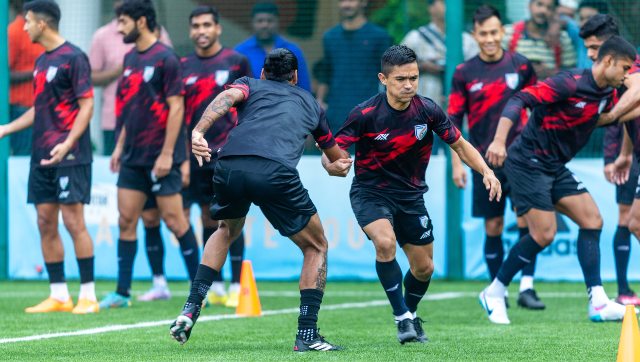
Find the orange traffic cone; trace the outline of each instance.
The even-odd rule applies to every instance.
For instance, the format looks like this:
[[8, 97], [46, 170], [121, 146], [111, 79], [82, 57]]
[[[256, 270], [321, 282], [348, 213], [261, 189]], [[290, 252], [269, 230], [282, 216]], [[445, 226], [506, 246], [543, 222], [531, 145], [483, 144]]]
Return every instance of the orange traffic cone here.
[[240, 283], [240, 289], [239, 302], [236, 311], [236, 315], [247, 316], [261, 316], [261, 306], [258, 294], [255, 278], [253, 272], [251, 261], [245, 259], [242, 264]]
[[638, 322], [634, 305], [627, 305], [625, 315], [623, 320], [618, 352], [617, 358], [617, 362], [640, 362], [640, 331], [638, 326]]

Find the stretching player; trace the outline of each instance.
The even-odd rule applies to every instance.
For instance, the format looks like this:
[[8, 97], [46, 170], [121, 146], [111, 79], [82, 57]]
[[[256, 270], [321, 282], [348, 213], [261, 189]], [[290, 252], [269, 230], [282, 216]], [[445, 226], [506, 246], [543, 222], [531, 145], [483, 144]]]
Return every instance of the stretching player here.
[[[79, 314], [96, 313], [99, 309], [94, 289], [94, 257], [92, 240], [86, 229], [84, 217], [84, 204], [90, 203], [92, 153], [88, 126], [93, 110], [93, 91], [90, 75], [91, 71], [87, 56], [77, 47], [60, 36], [58, 29], [61, 14], [58, 5], [51, 1], [37, 0], [24, 5], [26, 23], [24, 28], [33, 42], [41, 44], [47, 51], [36, 60], [34, 74], [35, 104], [31, 109], [10, 124], [0, 126], [0, 138], [33, 126], [33, 145], [28, 185], [28, 202], [36, 205], [42, 250], [50, 285], [50, 297], [37, 305], [26, 309], [26, 313], [37, 313], [61, 311]], [[65, 226], [73, 241], [79, 269], [81, 286], [78, 302], [75, 308], [68, 291], [64, 273], [64, 250], [58, 230], [58, 220], [60, 211]]]
[[[450, 146], [466, 164], [481, 174], [488, 199], [500, 201], [501, 197], [500, 183], [477, 150], [461, 136], [459, 131], [439, 106], [429, 99], [416, 94], [418, 85], [419, 71], [414, 51], [405, 46], [391, 46], [382, 56], [379, 80], [386, 88], [386, 93], [380, 93], [355, 107], [336, 136], [339, 146], [344, 150], [355, 144], [356, 159], [355, 176], [350, 192], [351, 204], [358, 223], [373, 243], [376, 250], [376, 271], [392, 307], [398, 331], [397, 336], [401, 344], [412, 341], [426, 342], [427, 338], [422, 327], [422, 320], [416, 314], [419, 303], [427, 291], [434, 268], [432, 222], [425, 206], [423, 195], [428, 189], [425, 178], [435, 134]], [[396, 242], [401, 246], [409, 261], [410, 267], [404, 277], [405, 295], [402, 294], [403, 275], [396, 258]], [[335, 171], [327, 158], [323, 156], [323, 164], [330, 173]]]
[[[479, 55], [458, 66], [453, 77], [452, 89], [449, 99], [448, 113], [457, 128], [462, 130], [463, 116], [467, 115], [470, 137], [469, 142], [484, 156], [495, 134], [500, 114], [510, 97], [525, 87], [534, 84], [537, 79], [532, 65], [525, 57], [518, 53], [505, 51], [501, 46], [504, 30], [499, 12], [491, 6], [483, 5], [476, 10], [473, 18], [474, 24], [473, 36], [478, 43], [480, 50]], [[472, 216], [485, 218], [485, 236], [484, 254], [491, 281], [494, 279], [504, 259], [504, 250], [502, 238], [506, 200], [509, 189], [506, 177], [502, 168], [495, 168], [494, 172], [500, 181], [503, 189], [503, 198], [499, 201], [490, 201], [481, 176], [478, 172], [473, 174], [473, 203]], [[531, 309], [544, 309], [545, 305], [541, 302], [533, 288], [535, 265], [535, 259], [522, 270], [518, 305]], [[454, 183], [460, 188], [465, 188], [467, 181], [467, 173], [456, 153], [451, 153]], [[526, 110], [523, 110], [519, 124], [511, 129], [506, 140], [507, 147], [519, 135], [528, 118]], [[517, 219], [520, 238], [529, 233], [525, 223], [521, 217]]]
[[[621, 37], [615, 35], [605, 42], [600, 49], [596, 61], [591, 69], [562, 72], [520, 92], [510, 99], [502, 114], [494, 142], [489, 146], [488, 159], [493, 165], [500, 166], [504, 163], [507, 176], [511, 182], [511, 192], [517, 213], [525, 218], [530, 232], [513, 247], [492, 283], [480, 293], [479, 299], [491, 322], [501, 324], [510, 324], [503, 298], [507, 287], [516, 273], [532, 260], [532, 258], [552, 242], [557, 230], [555, 210], [564, 213], [580, 226], [577, 243], [577, 251], [589, 297], [589, 317], [592, 321], [621, 320], [625, 310], [623, 306], [608, 299], [601, 282], [599, 241], [602, 227], [602, 219], [597, 206], [583, 184], [565, 166], [588, 141], [591, 134], [597, 126], [606, 125], [605, 121], [599, 121], [601, 113], [612, 108], [617, 99], [615, 88], [622, 85], [636, 55], [634, 47]], [[518, 121], [524, 107], [533, 109], [531, 117], [520, 137], [509, 147], [509, 157], [506, 158], [505, 138], [513, 124]]]

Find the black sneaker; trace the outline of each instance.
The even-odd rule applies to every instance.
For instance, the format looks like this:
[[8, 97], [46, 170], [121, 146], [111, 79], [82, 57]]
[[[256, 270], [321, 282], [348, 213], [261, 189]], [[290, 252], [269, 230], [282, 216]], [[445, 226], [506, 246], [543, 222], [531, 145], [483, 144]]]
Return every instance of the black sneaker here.
[[509, 301], [507, 296], [504, 297], [505, 302], [505, 306], [508, 310], [510, 307]]
[[429, 341], [427, 336], [426, 335], [422, 326], [423, 322], [424, 322], [421, 318], [417, 317], [413, 319], [413, 325], [417, 335], [415, 341], [422, 343], [424, 343]]
[[316, 338], [310, 341], [306, 341], [300, 338], [296, 337], [296, 339], [293, 350], [296, 352], [318, 351], [322, 352], [331, 351], [337, 351], [342, 350], [342, 347], [332, 344], [326, 341], [322, 335], [317, 334]]
[[186, 302], [181, 313], [174, 322], [170, 325], [170, 335], [176, 340], [182, 344], [186, 343], [190, 336], [193, 327], [199, 315], [201, 310], [201, 306], [193, 303]]
[[517, 303], [521, 307], [533, 310], [542, 310], [546, 308], [545, 304], [539, 299], [534, 289], [528, 289], [519, 293], [519, 297]]
[[397, 327], [398, 331], [397, 336], [400, 343], [403, 344], [407, 342], [414, 341], [417, 337], [417, 333], [412, 320], [407, 318], [397, 322]]

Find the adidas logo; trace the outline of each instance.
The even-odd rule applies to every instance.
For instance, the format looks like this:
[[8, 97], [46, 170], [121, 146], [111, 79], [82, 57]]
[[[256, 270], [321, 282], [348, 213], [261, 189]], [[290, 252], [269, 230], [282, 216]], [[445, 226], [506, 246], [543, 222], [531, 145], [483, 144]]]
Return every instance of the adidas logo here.
[[429, 230], [425, 232], [421, 235], [420, 239], [425, 239], [431, 236], [431, 231]]
[[586, 102], [582, 101], [577, 103], [576, 103], [575, 107], [577, 108], [584, 109], [586, 105]]
[[374, 140], [381, 141], [386, 141], [389, 135], [389, 133], [382, 133], [380, 134], [374, 138]]
[[480, 82], [475, 84], [471, 87], [470, 86], [469, 92], [475, 92], [481, 90], [484, 84], [482, 83], [484, 82]]

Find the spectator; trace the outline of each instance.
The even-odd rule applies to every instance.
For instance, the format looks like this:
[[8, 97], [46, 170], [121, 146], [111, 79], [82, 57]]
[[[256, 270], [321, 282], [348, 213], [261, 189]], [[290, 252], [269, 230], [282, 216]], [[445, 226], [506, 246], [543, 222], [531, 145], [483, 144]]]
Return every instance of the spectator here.
[[[23, 11], [23, 4], [29, 1], [17, 0], [11, 0], [10, 5], [16, 14], [15, 20], [8, 25], [8, 43], [10, 78], [10, 119], [16, 119], [26, 112], [30, 108], [34, 105], [34, 95], [32, 81], [35, 61], [39, 55], [43, 53], [44, 49], [39, 43], [32, 43], [27, 32], [24, 31], [25, 19]], [[31, 155], [32, 134], [31, 127], [24, 130], [13, 134], [10, 136], [10, 144], [12, 155]]]
[[254, 35], [236, 46], [235, 50], [244, 55], [248, 58], [252, 71], [253, 77], [259, 79], [266, 55], [272, 50], [278, 48], [284, 48], [289, 50], [295, 54], [298, 60], [298, 86], [308, 91], [311, 91], [311, 84], [308, 69], [301, 49], [295, 44], [287, 40], [279, 35], [279, 11], [277, 6], [271, 2], [262, 2], [255, 5], [252, 10], [252, 24]]
[[326, 32], [323, 37], [324, 59], [324, 76], [320, 79], [317, 94], [317, 100], [327, 111], [327, 118], [331, 129], [334, 133], [342, 126], [351, 110], [363, 100], [374, 96], [379, 90], [379, 81], [377, 75], [380, 69], [380, 60], [383, 53], [391, 44], [391, 38], [385, 30], [369, 22], [365, 16], [366, 0], [338, 0], [338, 6], [341, 19], [340, 23]]
[[557, 19], [561, 28], [565, 30], [570, 38], [576, 52], [578, 65], [580, 62], [580, 58], [583, 57], [586, 59], [586, 49], [584, 45], [583, 39], [579, 37], [580, 27], [576, 19], [576, 14], [578, 6], [577, 0], [559, 0], [559, 5], [556, 10]]
[[[117, 20], [115, 17], [112, 21], [98, 29], [95, 33], [92, 40], [89, 56], [92, 71], [91, 75], [94, 86], [100, 86], [104, 87], [102, 94], [102, 107], [100, 115], [101, 123], [101, 128], [103, 132], [103, 155], [111, 155], [115, 145], [115, 128], [116, 124], [115, 109], [115, 101], [117, 81], [121, 74], [125, 54], [133, 48], [133, 44], [127, 44], [123, 42], [123, 35], [117, 31]], [[160, 29], [160, 41], [167, 45], [172, 46], [171, 41], [168, 34], [164, 28], [158, 27], [155, 29]], [[124, 2], [120, 0], [114, 3], [114, 10]]]
[[539, 79], [544, 79], [556, 73], [560, 70], [575, 67], [577, 62], [575, 49], [569, 36], [566, 31], [560, 30], [553, 34], [548, 34], [556, 10], [557, 0], [530, 0], [529, 4], [530, 20], [520, 21], [505, 27], [506, 32], [503, 42], [504, 48], [510, 51], [517, 51], [529, 59], [532, 63]]
[[[430, 98], [442, 107], [444, 99], [444, 86], [443, 86], [446, 55], [445, 32], [445, 14], [446, 8], [444, 0], [428, 0], [428, 9], [431, 21], [427, 24], [411, 31], [404, 38], [401, 43], [409, 47], [414, 50], [418, 58], [418, 62], [420, 73], [420, 78], [418, 90], [418, 94]], [[463, 33], [463, 56], [465, 61], [477, 55], [479, 50], [477, 44], [471, 35], [466, 32]]]
[[[608, 14], [608, 5], [606, 2], [599, 0], [584, 0], [579, 3], [578, 10], [579, 26], [582, 27], [589, 19], [598, 14]], [[584, 42], [581, 42], [581, 46], [577, 48], [578, 56], [578, 67], [583, 69], [592, 67], [593, 62], [587, 55], [587, 50], [584, 45]]]

